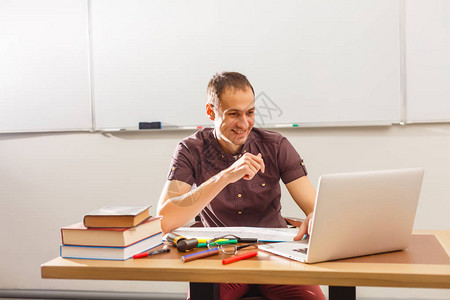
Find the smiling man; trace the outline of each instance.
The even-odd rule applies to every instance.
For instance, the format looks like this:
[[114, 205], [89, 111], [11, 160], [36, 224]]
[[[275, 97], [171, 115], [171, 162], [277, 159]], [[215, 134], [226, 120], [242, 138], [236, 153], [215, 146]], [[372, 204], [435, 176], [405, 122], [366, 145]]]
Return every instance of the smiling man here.
[[[255, 118], [255, 97], [253, 87], [244, 75], [234, 72], [222, 72], [214, 75], [207, 86], [207, 96], [206, 113], [214, 123], [214, 128], [203, 129], [184, 139], [178, 144], [173, 156], [167, 181], [162, 192], [158, 207], [158, 214], [163, 217], [161, 223], [163, 232], [169, 232], [185, 224], [198, 215], [205, 227], [239, 226], [274, 227], [286, 227], [287, 225], [281, 214], [281, 188], [278, 181], [282, 180], [294, 200], [308, 217], [302, 224], [295, 239], [301, 239], [308, 230], [308, 225], [314, 209], [315, 190], [307, 177], [307, 171], [300, 156], [286, 138], [275, 132], [254, 128]], [[318, 286], [297, 286], [259, 285], [258, 287], [268, 299], [326, 299]], [[221, 284], [220, 291], [221, 299], [237, 299], [247, 292], [249, 285], [241, 284]]]

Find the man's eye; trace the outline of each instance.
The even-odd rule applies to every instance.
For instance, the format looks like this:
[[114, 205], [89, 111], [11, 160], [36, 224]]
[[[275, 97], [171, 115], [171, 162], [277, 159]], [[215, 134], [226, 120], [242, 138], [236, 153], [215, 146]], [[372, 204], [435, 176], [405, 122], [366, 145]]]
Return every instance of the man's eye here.
[[248, 113], [249, 115], [253, 115], [254, 113], [254, 111], [249, 111]]

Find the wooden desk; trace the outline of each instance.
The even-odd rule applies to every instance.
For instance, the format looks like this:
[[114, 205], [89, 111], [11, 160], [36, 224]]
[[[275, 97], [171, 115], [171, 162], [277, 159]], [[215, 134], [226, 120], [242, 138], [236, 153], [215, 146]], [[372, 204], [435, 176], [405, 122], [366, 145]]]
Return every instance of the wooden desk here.
[[[450, 231], [415, 231], [412, 237], [410, 246], [407, 250], [336, 261], [307, 265], [261, 251], [260, 250], [257, 257], [223, 266], [220, 260], [227, 256], [221, 255], [207, 258], [186, 263], [182, 263], [178, 257], [182, 256], [174, 249], [169, 253], [141, 259], [122, 261], [104, 261], [56, 258], [42, 265], [41, 270], [42, 278], [118, 280], [179, 281], [186, 281], [194, 283], [232, 282], [262, 284], [299, 284], [330, 285], [330, 299], [354, 297], [354, 286], [361, 286], [436, 288], [450, 288]], [[340, 293], [344, 293], [344, 297], [339, 297]], [[190, 285], [199, 288], [198, 284]], [[192, 299], [196, 296], [193, 292]]]

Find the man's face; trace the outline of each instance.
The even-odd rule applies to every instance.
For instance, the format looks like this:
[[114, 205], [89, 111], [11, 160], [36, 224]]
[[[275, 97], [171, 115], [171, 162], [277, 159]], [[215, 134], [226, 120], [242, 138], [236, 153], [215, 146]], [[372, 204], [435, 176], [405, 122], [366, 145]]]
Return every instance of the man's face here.
[[254, 94], [250, 88], [243, 89], [233, 89], [227, 88], [222, 94], [219, 108], [215, 109], [214, 122], [215, 127], [219, 144], [225, 152], [233, 154], [238, 153], [244, 144], [254, 124], [255, 120]]

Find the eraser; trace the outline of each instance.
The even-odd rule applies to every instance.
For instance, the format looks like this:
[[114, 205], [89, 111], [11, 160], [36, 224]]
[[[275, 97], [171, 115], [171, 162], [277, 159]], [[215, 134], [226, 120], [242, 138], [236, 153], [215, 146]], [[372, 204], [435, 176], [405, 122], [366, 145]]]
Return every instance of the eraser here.
[[139, 129], [161, 129], [161, 122], [139, 122]]

